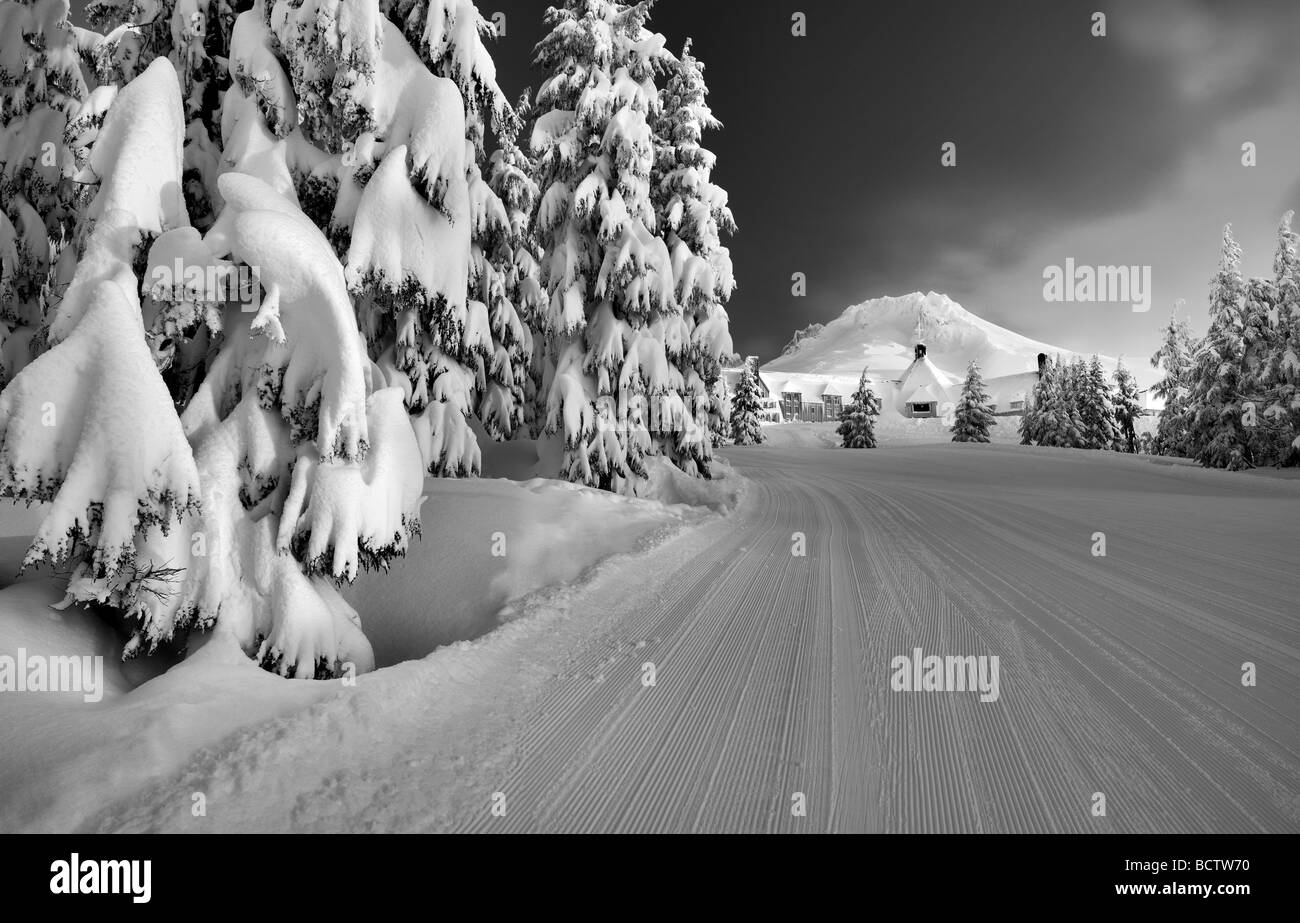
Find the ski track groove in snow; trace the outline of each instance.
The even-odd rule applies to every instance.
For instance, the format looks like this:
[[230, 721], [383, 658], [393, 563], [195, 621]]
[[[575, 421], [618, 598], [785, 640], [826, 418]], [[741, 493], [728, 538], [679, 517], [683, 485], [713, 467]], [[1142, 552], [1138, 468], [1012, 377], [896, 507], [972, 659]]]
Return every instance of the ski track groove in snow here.
[[[1027, 454], [1010, 447], [923, 446], [870, 451], [743, 448], [727, 454], [752, 485], [736, 512], [679, 533], [660, 546], [601, 565], [581, 585], [535, 594], [519, 618], [478, 642], [363, 677], [356, 690], [197, 753], [178, 778], [145, 786], [136, 798], [108, 809], [90, 829], [186, 829], [182, 812], [157, 804], [188, 804], [188, 791], [210, 790], [241, 802], [225, 825], [244, 829], [529, 831], [1300, 832], [1300, 634], [1294, 549], [1300, 546], [1300, 485], [1208, 472], [1169, 471], [1128, 457]], [[889, 660], [918, 647], [926, 654], [999, 656], [1000, 698], [983, 704], [976, 693], [894, 693]], [[1259, 667], [1257, 687], [1240, 686], [1241, 663]], [[1107, 817], [1091, 817], [1091, 797], [1100, 790], [1107, 797]], [[506, 816], [491, 816], [489, 795], [507, 794]], [[1095, 531], [1107, 533], [1107, 557], [1089, 553]], [[793, 532], [806, 533], [807, 557], [791, 555]], [[791, 816], [793, 793], [806, 795], [807, 817]], [[642, 662], [656, 664], [657, 685], [642, 686]]]

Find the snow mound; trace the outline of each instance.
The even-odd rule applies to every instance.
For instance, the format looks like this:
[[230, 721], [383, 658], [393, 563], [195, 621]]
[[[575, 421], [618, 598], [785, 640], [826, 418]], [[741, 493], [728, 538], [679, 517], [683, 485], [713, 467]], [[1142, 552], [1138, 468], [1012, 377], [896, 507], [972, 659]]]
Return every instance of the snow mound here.
[[681, 505], [706, 508], [719, 513], [729, 513], [737, 507], [744, 495], [747, 482], [722, 461], [715, 461], [710, 467], [711, 478], [692, 477], [686, 474], [662, 456], [646, 459], [648, 478], [638, 491], [638, 496], [657, 501], [670, 506]]
[[615, 555], [637, 552], [710, 515], [697, 508], [629, 498], [560, 481], [537, 479], [523, 482], [430, 478], [423, 487], [438, 515], [425, 520], [422, 539], [412, 544], [405, 559], [386, 574], [364, 573], [342, 593], [359, 613], [379, 667], [424, 657], [439, 647], [480, 637], [512, 618], [522, 598], [538, 590], [575, 583], [597, 564]]

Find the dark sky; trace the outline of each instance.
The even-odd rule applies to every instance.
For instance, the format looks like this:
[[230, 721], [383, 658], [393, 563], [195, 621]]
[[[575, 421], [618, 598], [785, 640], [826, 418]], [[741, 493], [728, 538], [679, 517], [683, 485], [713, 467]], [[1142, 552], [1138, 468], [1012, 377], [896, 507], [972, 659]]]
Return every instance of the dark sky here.
[[[1278, 217], [1300, 203], [1300, 4], [1291, 0], [1128, 2], [1089, 0], [914, 0], [893, 4], [820, 0], [658, 0], [651, 23], [675, 52], [689, 34], [707, 68], [711, 105], [725, 127], [704, 140], [719, 157], [714, 179], [728, 190], [740, 231], [730, 242], [739, 288], [729, 307], [737, 351], [772, 357], [803, 324], [832, 319], [849, 305], [878, 295], [942, 291], [985, 318], [1061, 347], [1148, 358], [1175, 299], [1182, 298], [1198, 329], [1204, 326], [1206, 294], [1224, 222], [1233, 222], [1250, 273], [1268, 272]], [[1134, 313], [1127, 304], [1047, 304], [1042, 296], [1044, 266], [1063, 265], [1068, 256], [1078, 263], [1152, 265], [1154, 298], [1150, 313]], [[501, 84], [511, 97], [542, 78], [528, 66], [547, 2], [479, 0], [483, 14], [506, 13], [507, 35], [493, 46]], [[808, 15], [808, 37], [791, 36], [791, 14], [799, 9]], [[940, 144], [957, 142], [958, 166], [940, 167]], [[807, 273], [808, 297], [791, 297], [791, 272]], [[1258, 145], [1258, 167], [1241, 166], [1242, 142]], [[1091, 36], [1092, 12], [1107, 12], [1107, 37]]]
[[[688, 35], [706, 68], [713, 110], [726, 126], [704, 140], [719, 157], [714, 179], [728, 190], [740, 233], [729, 241], [740, 287], [729, 306], [737, 351], [771, 358], [802, 325], [833, 319], [853, 302], [918, 290], [944, 292], [980, 316], [1056, 346], [1147, 359], [1177, 298], [1200, 332], [1223, 224], [1230, 221], [1245, 250], [1247, 273], [1268, 273], [1280, 214], [1300, 204], [1300, 0], [911, 0], [884, 4], [859, 0], [658, 0], [651, 23], [676, 53]], [[1043, 270], [1069, 258], [1081, 265], [1151, 265], [1155, 298], [1148, 314], [1116, 304], [1045, 303]], [[506, 14], [507, 34], [492, 46], [501, 85], [512, 99], [542, 78], [530, 65], [548, 0], [476, 0], [483, 15]], [[957, 167], [940, 167], [940, 144], [957, 143]], [[1258, 147], [1258, 166], [1241, 166], [1241, 144], [1249, 140]], [[807, 14], [807, 37], [791, 36], [791, 16], [797, 9]], [[791, 297], [791, 273], [807, 275], [808, 297]], [[1107, 37], [1091, 36], [1092, 13], [1107, 13]]]

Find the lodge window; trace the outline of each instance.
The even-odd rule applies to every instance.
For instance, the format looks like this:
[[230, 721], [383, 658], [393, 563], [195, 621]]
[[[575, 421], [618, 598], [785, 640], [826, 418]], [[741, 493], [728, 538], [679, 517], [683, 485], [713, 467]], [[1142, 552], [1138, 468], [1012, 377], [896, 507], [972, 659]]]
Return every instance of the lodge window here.
[[932, 413], [932, 403], [913, 403], [913, 414]]
[[837, 396], [824, 396], [825, 413], [827, 417], [838, 417], [842, 409], [841, 398]]
[[1012, 411], [1024, 409], [1024, 401], [1022, 400], [1020, 401], [1012, 401], [1010, 404], [1010, 408]]

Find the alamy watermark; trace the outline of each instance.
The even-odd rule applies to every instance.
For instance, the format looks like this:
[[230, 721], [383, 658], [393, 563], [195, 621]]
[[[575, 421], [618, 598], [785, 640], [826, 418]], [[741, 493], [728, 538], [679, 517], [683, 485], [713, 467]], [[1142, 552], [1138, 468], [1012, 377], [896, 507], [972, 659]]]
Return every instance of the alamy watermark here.
[[82, 859], [78, 853], [72, 853], [68, 860], [57, 860], [50, 865], [51, 872], [50, 891], [54, 894], [122, 894], [131, 896], [133, 902], [139, 904], [148, 903], [151, 899], [151, 860], [128, 860]]
[[0, 654], [0, 692], [24, 692], [81, 693], [86, 703], [97, 703], [102, 699], [104, 691], [104, 657], [97, 655], [51, 655], [29, 654], [25, 648], [19, 647], [16, 656]]
[[996, 702], [1000, 694], [1000, 672], [998, 655], [924, 655], [920, 647], [912, 649], [911, 656], [904, 654], [893, 657], [890, 664], [892, 670], [891, 689], [896, 692], [980, 692], [980, 702]]
[[1152, 301], [1151, 279], [1152, 266], [1105, 265], [1099, 266], [1077, 265], [1073, 258], [1067, 258], [1064, 266], [1048, 265], [1043, 272], [1044, 285], [1043, 296], [1046, 302], [1060, 302], [1129, 303], [1134, 313], [1144, 313], [1150, 309]]

